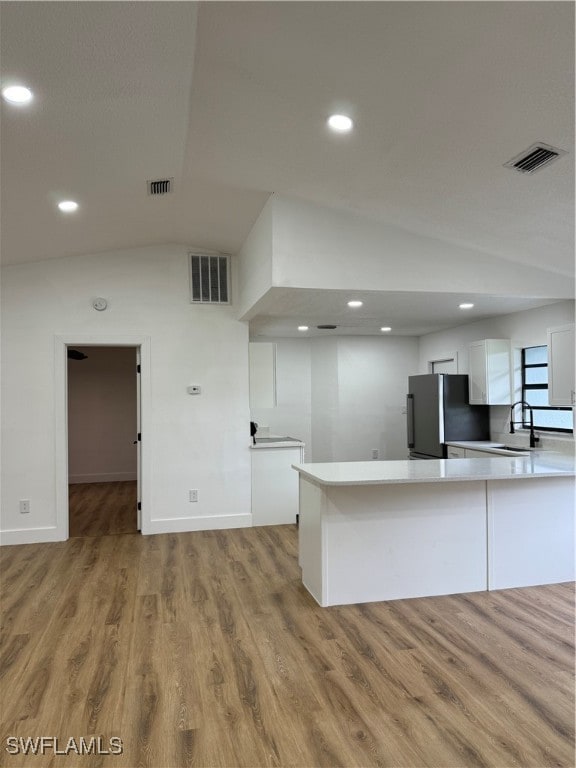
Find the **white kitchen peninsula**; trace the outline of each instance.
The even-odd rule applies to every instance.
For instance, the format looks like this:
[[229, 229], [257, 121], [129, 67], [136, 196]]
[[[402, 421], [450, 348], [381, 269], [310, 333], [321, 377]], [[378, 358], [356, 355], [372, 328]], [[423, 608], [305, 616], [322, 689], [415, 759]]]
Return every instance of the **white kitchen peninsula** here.
[[534, 452], [526, 457], [504, 457], [445, 460], [325, 463], [293, 465], [300, 478], [299, 558], [304, 586], [322, 606], [468, 592], [569, 581], [574, 578], [574, 458], [549, 452]]

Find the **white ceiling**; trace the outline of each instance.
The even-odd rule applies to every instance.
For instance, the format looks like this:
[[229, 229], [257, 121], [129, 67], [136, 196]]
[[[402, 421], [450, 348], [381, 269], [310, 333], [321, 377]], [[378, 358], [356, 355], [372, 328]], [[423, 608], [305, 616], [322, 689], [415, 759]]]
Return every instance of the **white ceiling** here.
[[[207, 2], [1, 3], [2, 85], [17, 81], [29, 84], [36, 96], [30, 109], [2, 106], [2, 260], [8, 264], [170, 242], [234, 253], [239, 249], [270, 193], [277, 192], [356, 212], [423, 234], [488, 252], [514, 262], [535, 265], [569, 276], [574, 272], [574, 23], [572, 2]], [[533, 176], [522, 176], [502, 164], [535, 141], [545, 141], [571, 153]], [[325, 117], [342, 109], [355, 118], [356, 130], [346, 137], [327, 134]], [[174, 176], [175, 193], [159, 200], [146, 196], [146, 179]], [[81, 210], [72, 217], [58, 213], [54, 203], [63, 197], [78, 200]]]
[[[505, 314], [527, 310], [553, 303], [548, 300], [473, 294], [392, 292], [327, 290], [273, 288], [255, 307], [255, 317], [250, 321], [251, 338], [308, 337], [334, 335], [389, 335], [381, 332], [381, 327], [392, 327], [391, 335], [417, 336]], [[363, 307], [350, 309], [346, 303], [351, 299], [362, 299]], [[469, 310], [459, 310], [460, 302], [472, 302], [475, 308]], [[338, 326], [336, 330], [318, 330], [317, 325], [334, 324]], [[298, 325], [307, 325], [310, 329], [304, 333], [298, 331]]]

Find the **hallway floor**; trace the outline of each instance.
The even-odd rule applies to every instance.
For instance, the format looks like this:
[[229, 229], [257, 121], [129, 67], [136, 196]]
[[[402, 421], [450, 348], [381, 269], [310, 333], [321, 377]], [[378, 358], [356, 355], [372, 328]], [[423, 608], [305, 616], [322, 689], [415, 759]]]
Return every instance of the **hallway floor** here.
[[137, 486], [136, 481], [127, 481], [123, 482], [83, 483], [69, 485], [69, 537], [90, 537], [117, 534], [133, 533], [137, 532]]

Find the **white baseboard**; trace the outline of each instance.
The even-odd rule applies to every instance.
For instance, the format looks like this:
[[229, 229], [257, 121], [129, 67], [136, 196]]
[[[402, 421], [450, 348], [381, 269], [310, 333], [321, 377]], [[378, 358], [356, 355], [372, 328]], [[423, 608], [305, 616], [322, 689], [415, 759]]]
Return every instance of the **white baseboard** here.
[[62, 534], [55, 526], [50, 527], [19, 529], [15, 529], [0, 531], [0, 546], [25, 544], [46, 543], [64, 541], [65, 537]]
[[69, 475], [68, 480], [69, 484], [90, 483], [117, 482], [128, 481], [137, 481], [137, 472], [119, 472], [117, 473], [103, 473], [85, 474]]
[[[252, 527], [252, 514], [246, 514], [211, 516], [202, 516], [191, 518], [170, 518], [162, 520], [152, 520], [141, 533], [148, 534], [177, 533], [210, 530], [216, 530]], [[11, 545], [45, 543], [62, 541], [66, 539], [56, 527], [44, 527], [42, 528], [15, 529], [0, 531], [0, 546]]]
[[195, 517], [159, 519], [151, 520], [142, 532], [144, 534], [176, 533], [197, 531], [212, 530], [231, 529], [252, 526], [252, 513], [245, 513], [245, 514], [210, 516], [201, 516]]

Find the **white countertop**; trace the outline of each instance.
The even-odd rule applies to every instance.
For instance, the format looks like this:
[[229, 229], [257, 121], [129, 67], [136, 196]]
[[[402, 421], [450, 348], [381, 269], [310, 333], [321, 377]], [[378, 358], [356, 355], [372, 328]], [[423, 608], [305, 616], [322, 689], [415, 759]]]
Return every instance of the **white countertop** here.
[[574, 457], [560, 453], [541, 451], [532, 451], [528, 456], [514, 457], [497, 455], [493, 457], [464, 459], [410, 460], [293, 464], [292, 467], [307, 479], [318, 485], [359, 485], [370, 484], [375, 485], [397, 483], [421, 483], [457, 481], [524, 479], [535, 477], [573, 476], [575, 472]]
[[306, 446], [303, 442], [297, 439], [285, 436], [271, 436], [269, 437], [260, 438], [256, 437], [256, 444], [252, 444], [249, 446], [253, 449], [286, 448], [298, 448]]

